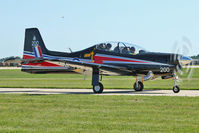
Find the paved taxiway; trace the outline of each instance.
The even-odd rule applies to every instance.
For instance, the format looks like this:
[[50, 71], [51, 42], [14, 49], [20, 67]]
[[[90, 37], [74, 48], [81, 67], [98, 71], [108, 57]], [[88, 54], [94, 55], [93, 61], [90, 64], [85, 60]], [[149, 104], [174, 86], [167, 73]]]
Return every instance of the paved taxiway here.
[[178, 93], [173, 93], [173, 91], [171, 90], [145, 90], [141, 92], [136, 92], [132, 90], [110, 89], [105, 89], [103, 93], [101, 94], [94, 94], [92, 90], [93, 89], [39, 89], [21, 88], [0, 88], [0, 92], [1, 94], [5, 93], [8, 94], [12, 93], [27, 94], [82, 94], [99, 95], [132, 95], [137, 95], [154, 96], [199, 96], [199, 90], [182, 90]]

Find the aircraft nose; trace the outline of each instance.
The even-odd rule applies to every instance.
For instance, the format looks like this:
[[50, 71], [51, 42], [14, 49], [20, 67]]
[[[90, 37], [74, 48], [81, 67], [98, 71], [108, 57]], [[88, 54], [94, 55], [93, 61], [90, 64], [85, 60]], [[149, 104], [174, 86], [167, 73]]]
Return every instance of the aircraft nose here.
[[181, 55], [183, 56], [180, 56], [179, 62], [183, 65], [184, 65], [188, 64], [192, 62], [192, 58], [185, 56]]

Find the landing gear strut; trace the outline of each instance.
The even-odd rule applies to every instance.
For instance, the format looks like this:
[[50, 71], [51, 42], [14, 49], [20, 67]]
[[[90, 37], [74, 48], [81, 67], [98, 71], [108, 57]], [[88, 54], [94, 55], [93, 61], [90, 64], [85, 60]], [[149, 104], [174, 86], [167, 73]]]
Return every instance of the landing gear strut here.
[[137, 91], [142, 91], [144, 87], [142, 78], [138, 77], [137, 76], [136, 81], [134, 84], [134, 90]]
[[174, 74], [174, 82], [173, 91], [174, 93], [178, 93], [180, 90], [179, 86], [177, 84], [177, 76], [175, 72]]
[[102, 83], [99, 82], [99, 69], [97, 68], [93, 68], [92, 76], [92, 80], [93, 92], [96, 93], [102, 93], [104, 88]]

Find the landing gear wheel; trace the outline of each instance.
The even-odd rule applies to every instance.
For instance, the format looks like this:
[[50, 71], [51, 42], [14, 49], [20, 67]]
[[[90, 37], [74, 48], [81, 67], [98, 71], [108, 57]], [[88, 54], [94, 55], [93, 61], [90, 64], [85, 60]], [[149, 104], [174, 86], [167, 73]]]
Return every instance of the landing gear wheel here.
[[104, 88], [102, 83], [99, 82], [99, 85], [93, 86], [93, 92], [96, 93], [102, 93]]
[[142, 91], [144, 87], [143, 83], [140, 81], [138, 81], [138, 86], [136, 82], [134, 84], [134, 90], [137, 91]]
[[173, 91], [174, 93], [178, 93], [180, 90], [180, 89], [177, 85], [173, 87]]

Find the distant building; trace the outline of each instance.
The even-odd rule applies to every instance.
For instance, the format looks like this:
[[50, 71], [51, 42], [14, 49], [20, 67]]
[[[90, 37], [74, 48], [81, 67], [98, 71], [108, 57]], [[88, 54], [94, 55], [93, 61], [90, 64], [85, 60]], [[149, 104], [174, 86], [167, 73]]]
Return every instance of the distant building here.
[[21, 66], [21, 58], [17, 57], [8, 57], [10, 58], [6, 58], [3, 62], [0, 62], [0, 66], [6, 66], [19, 67]]
[[192, 64], [195, 65], [199, 65], [199, 59], [193, 59]]

